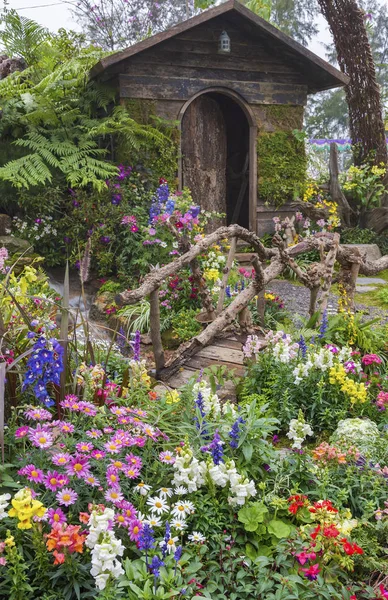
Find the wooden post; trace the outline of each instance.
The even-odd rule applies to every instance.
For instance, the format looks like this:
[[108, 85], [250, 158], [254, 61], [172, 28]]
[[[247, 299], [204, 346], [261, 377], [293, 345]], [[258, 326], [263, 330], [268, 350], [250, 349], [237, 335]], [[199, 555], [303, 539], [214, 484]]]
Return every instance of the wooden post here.
[[159, 287], [150, 293], [150, 335], [152, 343], [156, 369], [157, 374], [165, 365], [165, 360], [162, 342], [161, 338], [160, 319], [159, 294]]
[[329, 296], [337, 254], [340, 238], [339, 234], [335, 233], [333, 237], [333, 245], [327, 254], [324, 262], [325, 270], [323, 276], [322, 293], [319, 302], [319, 308], [321, 315], [321, 317], [327, 308]]
[[219, 314], [223, 309], [227, 283], [228, 283], [229, 274], [233, 264], [236, 248], [237, 240], [235, 236], [231, 238], [230, 248], [227, 260], [226, 265], [223, 271], [223, 276], [221, 284], [220, 289], [219, 297], [217, 307], [217, 314]]
[[343, 224], [349, 227], [351, 224], [351, 216], [352, 210], [346, 198], [341, 189], [339, 182], [338, 148], [336, 143], [334, 142], [330, 144], [330, 149], [329, 168], [330, 174], [329, 189], [331, 200], [337, 204], [339, 208]]
[[320, 288], [319, 284], [318, 286], [315, 286], [310, 289], [310, 295], [309, 314], [311, 318], [315, 313], [316, 311], [316, 306], [318, 294]]
[[258, 292], [257, 299], [257, 312], [259, 324], [263, 328], [265, 324], [265, 290], [263, 289]]

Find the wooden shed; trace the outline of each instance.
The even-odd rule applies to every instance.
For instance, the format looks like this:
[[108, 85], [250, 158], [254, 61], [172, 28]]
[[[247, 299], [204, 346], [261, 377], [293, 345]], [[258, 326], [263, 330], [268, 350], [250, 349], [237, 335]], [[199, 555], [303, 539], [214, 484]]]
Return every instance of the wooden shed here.
[[178, 122], [181, 143], [177, 169], [180, 186], [190, 186], [195, 201], [205, 210], [215, 210], [226, 213], [228, 223], [236, 222], [260, 233], [267, 228], [272, 216], [273, 206], [267, 206], [273, 195], [279, 204], [289, 200], [298, 184], [297, 173], [304, 169], [303, 143], [298, 143], [291, 131], [302, 128], [304, 107], [308, 94], [346, 85], [349, 78], [235, 0], [228, 1], [159, 34], [155, 35], [100, 61], [92, 70], [92, 76], [117, 86], [120, 98], [152, 104], [155, 115]]

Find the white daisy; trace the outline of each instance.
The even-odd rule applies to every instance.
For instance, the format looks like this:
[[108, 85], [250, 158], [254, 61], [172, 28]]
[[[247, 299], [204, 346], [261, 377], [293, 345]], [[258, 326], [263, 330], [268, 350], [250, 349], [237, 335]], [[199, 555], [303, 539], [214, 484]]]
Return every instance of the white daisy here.
[[139, 511], [136, 515], [136, 520], [140, 521], [143, 525], [145, 523], [147, 518], [146, 515], [145, 515], [140, 512]]
[[181, 519], [181, 520], [186, 518], [186, 511], [185, 506], [183, 503], [177, 502], [174, 506], [172, 510], [172, 513], [175, 518]]
[[159, 494], [164, 498], [170, 497], [172, 496], [173, 492], [171, 488], [167, 488], [163, 487], [158, 490]]
[[171, 521], [171, 527], [179, 531], [183, 531], [187, 526], [187, 523], [183, 520], [179, 519], [175, 519]]
[[166, 547], [167, 553], [175, 552], [176, 550], [176, 542], [178, 542], [179, 538], [177, 537], [170, 537], [167, 543], [163, 540], [158, 545], [162, 548]]
[[151, 486], [147, 485], [143, 482], [141, 482], [134, 487], [134, 491], [140, 493], [140, 495], [145, 496], [146, 496], [151, 488]]
[[201, 543], [206, 541], [206, 538], [201, 533], [194, 531], [193, 532], [193, 533], [189, 535], [188, 534], [188, 539], [193, 542]]
[[153, 528], [157, 528], [161, 526], [163, 524], [160, 518], [152, 515], [148, 515], [144, 521], [145, 524], [147, 524]]
[[169, 512], [169, 506], [166, 501], [165, 498], [161, 497], [150, 497], [147, 501], [147, 505], [151, 506], [150, 507], [151, 512], [155, 512], [159, 515], [160, 515], [165, 512]]
[[195, 511], [195, 507], [193, 503], [189, 501], [185, 500], [186, 501], [182, 502], [185, 508], [186, 513], [189, 514], [193, 514]]
[[179, 486], [174, 489], [174, 494], [177, 495], [184, 495], [188, 493], [188, 489], [183, 486]]

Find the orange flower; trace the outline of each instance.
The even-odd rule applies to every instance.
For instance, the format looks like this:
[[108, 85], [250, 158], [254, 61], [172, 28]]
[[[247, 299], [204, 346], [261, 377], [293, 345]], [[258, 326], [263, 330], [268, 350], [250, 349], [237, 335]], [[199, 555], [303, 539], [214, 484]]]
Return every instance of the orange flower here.
[[90, 516], [88, 513], [84, 512], [80, 512], [79, 515], [79, 521], [84, 524], [88, 524]]
[[49, 551], [54, 550], [53, 554], [56, 560], [55, 560], [54, 564], [60, 564], [64, 562], [65, 558], [65, 552], [57, 552], [66, 549], [69, 554], [76, 552], [81, 554], [83, 551], [83, 546], [86, 536], [79, 534], [81, 527], [79, 526], [60, 524], [62, 525], [55, 525], [47, 536], [46, 546]]
[[148, 393], [150, 401], [151, 400], [155, 400], [159, 397], [158, 396], [157, 392], [153, 391], [149, 391]]
[[54, 550], [53, 554], [55, 558], [54, 565], [56, 565], [64, 563], [65, 559], [65, 555], [62, 553], [60, 553], [56, 550]]

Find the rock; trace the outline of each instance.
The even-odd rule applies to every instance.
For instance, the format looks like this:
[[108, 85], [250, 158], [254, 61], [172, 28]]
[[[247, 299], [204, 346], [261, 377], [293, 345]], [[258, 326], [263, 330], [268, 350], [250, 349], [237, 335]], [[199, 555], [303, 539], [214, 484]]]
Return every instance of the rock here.
[[12, 218], [5, 214], [0, 214], [0, 236], [8, 236], [11, 230], [12, 222]]
[[146, 333], [141, 335], [141, 343], [145, 345], [151, 345], [152, 343], [151, 337], [149, 333]]
[[359, 293], [364, 293], [371, 292], [376, 290], [376, 287], [374, 286], [363, 285], [361, 286], [357, 285], [356, 288], [356, 292]]
[[33, 248], [31, 244], [26, 240], [16, 237], [8, 235], [0, 235], [0, 247], [4, 246], [8, 251], [9, 255], [11, 256], [17, 253], [23, 254], [24, 252], [28, 251], [28, 255], [29, 254], [33, 253]]
[[357, 280], [356, 284], [360, 286], [367, 285], [386, 285], [387, 283], [384, 279], [380, 278], [368, 277], [358, 277]]
[[381, 251], [377, 244], [341, 244], [343, 247], [351, 249], [354, 248], [358, 248], [360, 251], [362, 256], [366, 254], [366, 259], [370, 261], [375, 261], [382, 257]]

